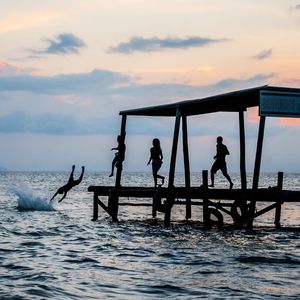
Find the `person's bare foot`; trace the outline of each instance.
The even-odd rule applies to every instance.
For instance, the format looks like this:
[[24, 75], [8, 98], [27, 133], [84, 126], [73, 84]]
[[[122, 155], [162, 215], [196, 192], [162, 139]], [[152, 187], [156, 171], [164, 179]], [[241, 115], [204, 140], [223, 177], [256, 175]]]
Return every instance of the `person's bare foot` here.
[[113, 175], [114, 174], [110, 174], [109, 177], [112, 177]]
[[209, 184], [211, 185], [207, 185], [210, 187], [214, 187], [214, 184]]

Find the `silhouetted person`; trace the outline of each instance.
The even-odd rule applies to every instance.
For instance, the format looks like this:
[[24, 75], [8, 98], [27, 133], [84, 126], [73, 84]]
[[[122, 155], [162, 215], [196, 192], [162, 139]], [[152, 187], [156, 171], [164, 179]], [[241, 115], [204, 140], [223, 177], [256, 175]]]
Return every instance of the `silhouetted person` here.
[[74, 175], [75, 165], [73, 165], [72, 168], [72, 170], [67, 184], [59, 188], [55, 194], [53, 196], [50, 201], [51, 201], [54, 199], [57, 194], [64, 194], [63, 197], [57, 202], [61, 202], [66, 196], [68, 191], [74, 187], [75, 186], [79, 184], [82, 180], [85, 168], [86, 167], [82, 166], [82, 172], [80, 176], [77, 180], [74, 180], [73, 175]]
[[218, 136], [217, 139], [216, 151], [216, 155], [214, 157], [215, 160], [211, 168], [211, 183], [210, 187], [214, 187], [214, 176], [219, 169], [222, 173], [229, 182], [230, 184], [230, 189], [232, 189], [233, 185], [233, 184], [230, 177], [227, 172], [227, 167], [225, 159], [226, 155], [230, 154], [227, 148], [222, 142], [223, 142], [223, 138], [220, 136]]
[[125, 152], [126, 148], [125, 144], [121, 141], [121, 137], [119, 134], [117, 138], [118, 146], [114, 148], [111, 148], [111, 152], [113, 150], [117, 150], [117, 153], [116, 151], [115, 156], [112, 162], [111, 172], [112, 173], [108, 176], [111, 177], [114, 175], [114, 167], [118, 168], [122, 168], [122, 164], [125, 158]]
[[163, 186], [165, 177], [157, 174], [159, 173], [158, 172], [161, 167], [163, 158], [163, 156], [161, 148], [159, 139], [155, 138], [152, 143], [153, 145], [150, 150], [150, 157], [148, 162], [147, 165], [149, 165], [152, 160], [152, 170], [155, 186], [156, 188], [157, 186], [157, 180], [158, 178], [162, 179], [162, 184]]

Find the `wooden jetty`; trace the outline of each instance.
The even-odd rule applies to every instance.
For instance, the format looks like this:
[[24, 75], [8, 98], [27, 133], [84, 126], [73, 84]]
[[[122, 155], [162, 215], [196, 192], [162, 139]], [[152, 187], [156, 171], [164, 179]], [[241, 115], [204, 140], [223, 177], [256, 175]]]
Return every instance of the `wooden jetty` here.
[[[281, 206], [285, 202], [300, 202], [300, 191], [283, 190], [283, 173], [278, 171], [277, 186], [267, 188], [259, 188], [259, 179], [266, 117], [300, 117], [300, 89], [292, 88], [268, 86], [263, 86], [247, 89], [200, 99], [190, 100], [169, 104], [121, 111], [121, 125], [120, 134], [121, 140], [124, 144], [126, 133], [126, 121], [128, 116], [174, 117], [175, 121], [169, 171], [168, 186], [158, 188], [126, 186], [121, 185], [122, 164], [117, 170], [115, 186], [89, 186], [88, 191], [93, 193], [93, 220], [97, 220], [99, 206], [111, 216], [115, 222], [118, 218], [118, 207], [122, 205], [141, 206], [152, 206], [152, 216], [156, 218], [157, 212], [164, 213], [164, 222], [166, 226], [170, 225], [172, 208], [175, 205], [185, 205], [186, 211], [186, 220], [191, 219], [193, 205], [203, 206], [203, 225], [207, 228], [216, 223], [219, 227], [223, 226], [223, 214], [231, 216], [234, 225], [253, 228], [254, 219], [274, 209], [274, 223], [276, 227], [280, 227]], [[202, 175], [202, 184], [197, 187], [191, 187], [188, 141], [188, 128], [187, 120], [188, 116], [207, 114], [217, 112], [237, 112], [239, 121], [240, 151], [240, 171], [241, 189], [212, 189], [208, 187], [208, 170], [203, 170]], [[258, 107], [260, 119], [252, 184], [251, 188], [247, 187], [245, 152], [246, 154], [244, 114], [249, 107]], [[184, 187], [174, 187], [174, 182], [177, 151], [181, 126], [182, 134], [185, 183]], [[127, 202], [119, 201], [121, 197], [132, 198], [143, 198], [143, 202]], [[266, 206], [257, 210], [257, 202], [263, 202]], [[107, 196], [107, 205], [102, 201], [99, 196]], [[145, 198], [152, 200], [145, 202]]]

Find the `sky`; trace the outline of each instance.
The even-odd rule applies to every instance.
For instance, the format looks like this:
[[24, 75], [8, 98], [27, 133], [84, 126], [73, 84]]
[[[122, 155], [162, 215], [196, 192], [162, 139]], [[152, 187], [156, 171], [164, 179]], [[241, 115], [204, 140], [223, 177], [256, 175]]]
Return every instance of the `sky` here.
[[[0, 5], [0, 167], [13, 170], [38, 171], [42, 170], [57, 171], [69, 170], [74, 163], [79, 169], [82, 164], [90, 171], [109, 171], [114, 154], [111, 148], [116, 146], [116, 137], [119, 133], [120, 121], [119, 111], [129, 109], [204, 97], [267, 84], [300, 88], [300, 0], [151, 0], [112, 0], [108, 1], [94, 0], [83, 1], [75, 0], [1, 0]], [[188, 123], [191, 170], [195, 172], [210, 168], [213, 162], [216, 136], [222, 135], [231, 155], [227, 159], [229, 172], [239, 171], [238, 115], [231, 113], [219, 113], [189, 118]], [[160, 139], [164, 156], [163, 173], [168, 171], [174, 122], [174, 118], [152, 118], [130, 117], [127, 126], [125, 171], [151, 171], [147, 165], [152, 139], [156, 137]], [[300, 132], [299, 119], [267, 118], [262, 161], [262, 171], [300, 172], [300, 139], [295, 138]], [[258, 123], [258, 113], [256, 109], [249, 109], [246, 114], [246, 143], [247, 171], [252, 172], [256, 146]], [[177, 171], [182, 171], [182, 156], [180, 143], [177, 162]]]

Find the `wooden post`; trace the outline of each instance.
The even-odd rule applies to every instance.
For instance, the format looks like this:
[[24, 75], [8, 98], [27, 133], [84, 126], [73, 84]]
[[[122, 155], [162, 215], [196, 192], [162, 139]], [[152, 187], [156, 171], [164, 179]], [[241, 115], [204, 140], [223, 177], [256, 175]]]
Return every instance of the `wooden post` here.
[[202, 173], [202, 181], [203, 187], [206, 192], [204, 193], [203, 202], [203, 220], [204, 228], [208, 228], [210, 225], [210, 220], [208, 200], [206, 193], [208, 189], [208, 172], [207, 170], [203, 170]]
[[[261, 116], [260, 119], [258, 135], [257, 145], [255, 162], [253, 176], [253, 182], [252, 186], [253, 190], [257, 190], [258, 188], [260, 170], [263, 142], [265, 123], [265, 116]], [[252, 228], [253, 226], [254, 216], [256, 205], [256, 199], [251, 199], [250, 207], [249, 207], [247, 227]]]
[[[281, 224], [280, 226], [281, 211], [282, 199], [278, 198], [277, 200], [276, 198], [277, 204], [275, 211], [275, 219], [274, 223], [277, 228], [280, 228]], [[277, 185], [278, 191], [282, 191], [283, 183], [283, 172], [278, 172]]]
[[[184, 114], [182, 117], [182, 129], [183, 149], [184, 162], [185, 178], [185, 186], [186, 188], [190, 188], [191, 184], [190, 183], [190, 166], [189, 159], [188, 142], [187, 123], [187, 118]], [[186, 219], [190, 219], [191, 217], [191, 199], [192, 198], [188, 197], [186, 199]]]
[[246, 166], [245, 153], [246, 152], [245, 147], [245, 132], [244, 117], [244, 113], [245, 112], [241, 111], [239, 113], [239, 124], [240, 144], [240, 168], [241, 186], [242, 190], [246, 190], [247, 188]]
[[[113, 221], [117, 221], [118, 212], [119, 200], [119, 196], [117, 190], [121, 185], [121, 178], [123, 166], [123, 161], [119, 163], [118, 164], [117, 171], [116, 175], [115, 188], [114, 190], [111, 190], [108, 200], [108, 210], [111, 216]], [[120, 144], [125, 144], [126, 126], [126, 121], [127, 117], [126, 115], [122, 115], [121, 125], [120, 136]], [[125, 157], [125, 150], [125, 146], [123, 146], [121, 151], [124, 151], [124, 153], [119, 153], [119, 156]]]
[[[126, 121], [127, 117], [126, 115], [122, 115], [121, 128], [120, 133], [121, 141], [120, 141], [121, 143], [125, 144], [126, 126]], [[123, 167], [123, 161], [120, 166], [117, 169], [115, 185], [115, 187], [120, 187], [121, 180], [121, 176]], [[121, 154], [125, 156], [125, 153]]]
[[[181, 111], [179, 107], [178, 106], [176, 113], [176, 117], [174, 130], [173, 139], [172, 149], [170, 163], [169, 176], [168, 183], [168, 187], [170, 191], [173, 189], [174, 183], [175, 172], [176, 160], [177, 152], [178, 140], [180, 124], [181, 115]], [[164, 221], [166, 227], [170, 225], [171, 213], [171, 209], [174, 201], [174, 197], [171, 195], [169, 195], [166, 202], [166, 208], [165, 217]]]
[[96, 221], [98, 218], [98, 194], [97, 196], [96, 192], [94, 192], [93, 203], [93, 216], [92, 221]]

